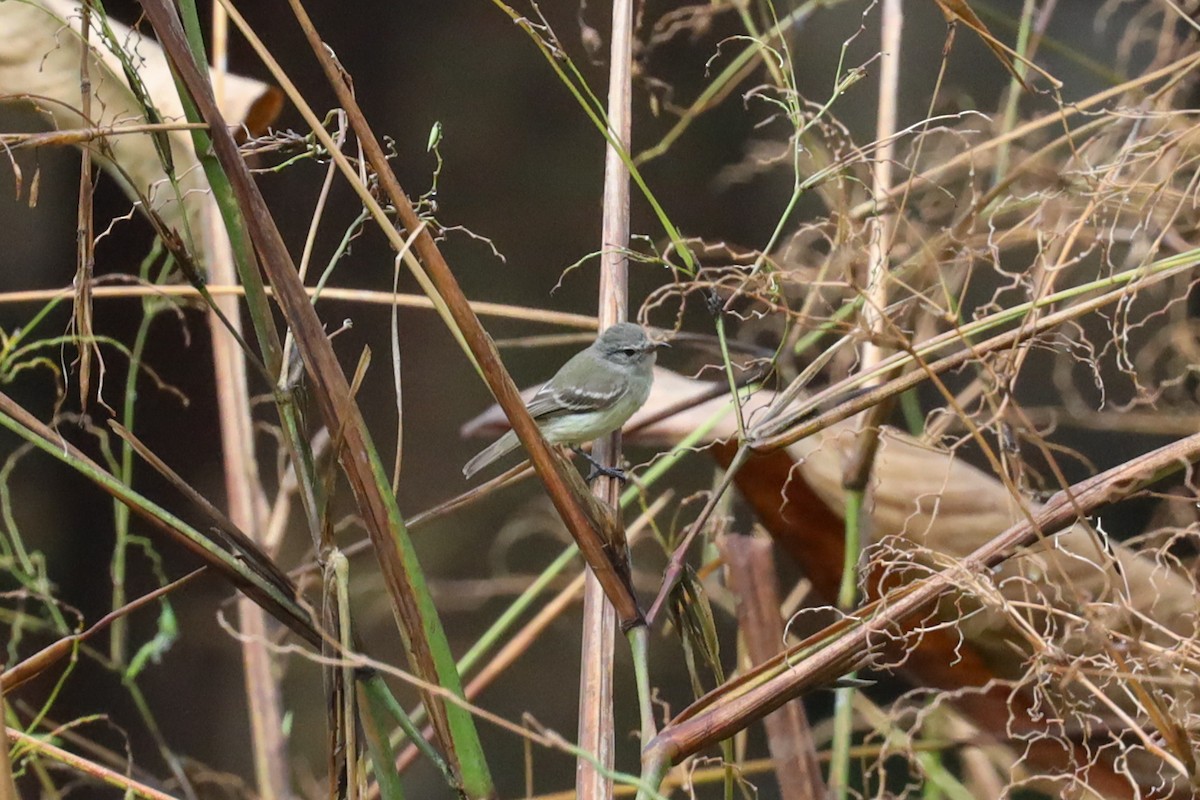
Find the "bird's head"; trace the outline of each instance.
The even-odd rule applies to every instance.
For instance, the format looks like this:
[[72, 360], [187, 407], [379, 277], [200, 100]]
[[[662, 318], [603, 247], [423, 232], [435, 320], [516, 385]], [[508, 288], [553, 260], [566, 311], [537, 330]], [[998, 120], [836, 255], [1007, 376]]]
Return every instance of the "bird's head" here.
[[665, 343], [651, 340], [641, 326], [631, 322], [622, 322], [607, 328], [598, 338], [593, 346], [604, 357], [616, 363], [630, 365], [653, 365], [656, 353], [659, 348], [670, 346]]

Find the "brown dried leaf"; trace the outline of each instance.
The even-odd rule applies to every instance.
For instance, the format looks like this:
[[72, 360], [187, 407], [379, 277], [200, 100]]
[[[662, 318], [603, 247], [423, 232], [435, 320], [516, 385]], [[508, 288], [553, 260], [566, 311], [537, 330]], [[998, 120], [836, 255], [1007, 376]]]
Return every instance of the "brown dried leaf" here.
[[[1049, 701], [1056, 710], [1072, 709], [1063, 721], [1068, 733], [1081, 734], [1087, 718], [1100, 718], [1119, 730], [1127, 728], [1114, 709], [1167, 738], [1167, 748], [1178, 755], [1189, 749], [1188, 734], [1171, 721], [1195, 713], [1200, 679], [1186, 654], [1197, 631], [1198, 606], [1193, 582], [1172, 563], [1140, 552], [1077, 523], [1022, 550], [989, 574], [963, 573], [959, 594], [942, 602], [938, 616], [954, 630], [926, 630], [919, 641], [897, 641], [886, 657], [922, 684], [947, 690], [980, 687], [996, 677], [1030, 682], [1027, 691], [959, 695], [957, 702], [984, 730], [1020, 729], [1038, 717], [1025, 712]], [[1012, 496], [1002, 483], [949, 451], [930, 447], [898, 431], [884, 428], [865, 507], [872, 545], [868, 595], [952, 564], [1041, 507], [1036, 501]], [[841, 561], [844, 463], [854, 447], [854, 421], [849, 419], [777, 453], [753, 459], [740, 472], [738, 484], [774, 537], [805, 568], [817, 593], [833, 601]], [[657, 423], [629, 437], [632, 441], [671, 443], [691, 431], [723, 401], [717, 400]], [[705, 392], [708, 384], [677, 377], [661, 382], [674, 388], [671, 397], [654, 394], [643, 413], [653, 415], [656, 407]], [[1162, 762], [1142, 751], [1129, 756], [1140, 779], [1149, 779]], [[734, 446], [724, 443], [713, 452], [727, 464]], [[757, 403], [768, 403], [774, 395], [761, 391]], [[717, 435], [733, 435], [731, 422]], [[1071, 678], [1085, 676], [1093, 686]]]

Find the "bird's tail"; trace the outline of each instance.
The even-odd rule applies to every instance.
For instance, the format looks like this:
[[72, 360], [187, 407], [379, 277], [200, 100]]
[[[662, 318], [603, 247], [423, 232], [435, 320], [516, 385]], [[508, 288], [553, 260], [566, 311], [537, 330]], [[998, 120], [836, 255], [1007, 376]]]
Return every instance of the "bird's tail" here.
[[475, 456], [469, 460], [463, 468], [464, 477], [469, 479], [477, 472], [517, 447], [518, 441], [515, 433], [510, 430]]

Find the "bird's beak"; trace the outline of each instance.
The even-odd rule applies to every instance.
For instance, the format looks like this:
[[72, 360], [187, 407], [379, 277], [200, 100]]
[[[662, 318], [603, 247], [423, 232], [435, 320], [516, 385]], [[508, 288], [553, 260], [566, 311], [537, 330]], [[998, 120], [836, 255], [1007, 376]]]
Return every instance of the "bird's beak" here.
[[670, 343], [665, 341], [656, 341], [651, 343], [652, 348], [656, 350], [661, 349], [670, 349], [671, 347]]

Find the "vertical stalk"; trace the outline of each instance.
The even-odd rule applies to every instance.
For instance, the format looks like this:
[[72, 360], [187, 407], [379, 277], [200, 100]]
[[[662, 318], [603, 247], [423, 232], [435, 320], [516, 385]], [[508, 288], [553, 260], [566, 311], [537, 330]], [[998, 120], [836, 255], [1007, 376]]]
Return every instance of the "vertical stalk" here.
[[[903, 14], [900, 0], [883, 0], [881, 24], [881, 47], [880, 88], [877, 115], [875, 159], [872, 168], [872, 195], [880, 204], [884, 203], [892, 184], [899, 85], [900, 54]], [[881, 334], [884, 326], [883, 312], [887, 305], [887, 277], [888, 253], [891, 243], [892, 215], [875, 214], [868, 221], [868, 272], [864, 316], [868, 330], [874, 335]], [[883, 358], [883, 352], [878, 342], [868, 340], [863, 349], [864, 367], [874, 366]]]
[[[892, 404], [884, 403], [861, 415], [855, 449], [844, 468], [843, 483], [846, 499], [843, 571], [838, 596], [838, 609], [849, 614], [857, 604], [858, 569], [863, 547], [863, 503], [878, 443], [879, 427], [885, 420]], [[872, 174], [872, 196], [879, 202], [889, 195], [892, 183], [896, 133], [903, 17], [901, 0], [883, 0], [881, 19], [881, 52], [880, 85], [875, 136], [876, 148]], [[876, 214], [867, 221], [868, 243], [868, 272], [864, 308], [864, 322], [872, 337], [863, 346], [861, 361], [862, 369], [871, 369], [880, 363], [886, 355], [882, 346], [882, 335], [887, 325], [885, 310], [888, 304], [888, 266], [895, 221], [892, 214]], [[848, 796], [849, 788], [850, 747], [853, 736], [853, 687], [842, 687], [835, 693], [834, 728], [829, 778], [830, 789], [839, 800]]]
[[[781, 651], [786, 637], [774, 557], [774, 546], [769, 538], [734, 534], [721, 537], [717, 544], [725, 567], [725, 583], [734, 596], [739, 635], [751, 668], [767, 663]], [[768, 747], [771, 754], [781, 800], [827, 800], [828, 792], [823, 781], [812, 732], [802, 702], [794, 699], [763, 718]]]
[[[77, 270], [74, 282], [75, 291], [73, 324], [78, 341], [78, 365], [80, 401], [81, 410], [86, 414], [90, 395], [93, 348], [92, 303], [91, 293], [94, 268], [94, 226], [92, 197], [93, 191], [91, 146], [84, 146], [81, 150], [81, 159], [77, 221]], [[85, 0], [81, 6], [80, 108], [85, 125], [92, 121], [92, 85], [89, 66], [92, 55], [90, 40], [92, 5]]]
[[[221, 318], [241, 337], [244, 332], [236, 295], [222, 295], [214, 298], [215, 307], [207, 314], [213, 353], [214, 384], [217, 397], [224, 481], [229, 520], [256, 539], [267, 530], [267, 506], [258, 471], [246, 363], [238, 341]], [[256, 789], [263, 800], [290, 797], [282, 703], [272, 658], [265, 643], [270, 639], [265, 612], [247, 597], [238, 598], [244, 688], [247, 699]], [[209, 199], [201, 205], [203, 217], [198, 226], [205, 243], [207, 277], [218, 285], [236, 285], [238, 281], [230, 239], [214, 201]], [[227, 62], [227, 16], [221, 4], [214, 4], [212, 15], [212, 65], [213, 87], [217, 102], [222, 102]], [[188, 19], [195, 10], [187, 4], [182, 4], [184, 23], [199, 25], [198, 18]]]
[[[77, 212], [77, 261], [74, 288], [72, 323], [77, 340], [80, 406], [82, 413], [87, 412], [90, 393], [92, 346], [92, 284], [94, 268], [94, 241], [92, 153], [90, 144], [82, 147]], [[92, 110], [93, 90], [90, 74], [91, 51], [90, 32], [93, 9], [91, 2], [83, 2], [81, 6], [80, 27], [81, 50], [80, 65], [80, 114], [87, 125], [93, 118]], [[127, 601], [125, 582], [128, 550], [127, 532], [118, 529], [110, 565], [112, 584], [111, 604], [113, 609], [123, 607]], [[109, 658], [117, 664], [125, 664], [128, 626], [124, 618], [112, 627], [109, 646]]]
[[[611, 137], [606, 147], [598, 316], [600, 331], [627, 318], [628, 301], [628, 266], [625, 254], [629, 239], [629, 171], [622, 154], [629, 152], [631, 132], [632, 0], [614, 0], [612, 8], [608, 116]], [[597, 578], [589, 570], [586, 574], [581, 655], [578, 739], [579, 748], [595, 757], [595, 762], [582, 757], [577, 764], [576, 790], [579, 800], [598, 800], [612, 797], [613, 740], [614, 736], [612, 678], [616, 615]], [[620, 432], [616, 432], [595, 443], [594, 455], [601, 465], [614, 466], [620, 461]], [[611, 477], [599, 476], [594, 485], [594, 494], [614, 508], [619, 508], [620, 485]]]
[[656, 735], [657, 729], [653, 711], [652, 694], [648, 668], [649, 629], [647, 625], [640, 625], [629, 630], [627, 636], [630, 645], [637, 689], [641, 730], [641, 744], [646, 744]]
[[[833, 731], [828, 784], [835, 798], [846, 798], [849, 792], [850, 748], [853, 733], [853, 702], [855, 689], [852, 685], [835, 689]], [[861, 514], [864, 492], [861, 488], [846, 488], [845, 541], [843, 572], [838, 595], [838, 609], [847, 612], [852, 611], [857, 601], [857, 577], [858, 555], [861, 551]], [[852, 672], [847, 677], [854, 678], [858, 673]]]
[[[347, 658], [340, 667], [341, 696], [343, 704], [340, 719], [345, 728], [341, 734], [346, 760], [346, 800], [358, 800], [359, 773], [358, 768], [357, 717], [355, 713], [357, 702], [357, 683], [355, 679], [355, 668]], [[349, 606], [349, 561], [341, 551], [335, 547], [329, 555], [335, 584], [335, 595], [340, 648], [342, 653], [351, 653], [356, 651]]]
[[[1001, 126], [1001, 131], [1011, 131], [1017, 123], [1018, 103], [1022, 87], [1018, 78], [1024, 78], [1028, 71], [1027, 63], [1021, 59], [1016, 59], [1013, 64], [1014, 75], [1005, 98]], [[1026, 59], [1030, 56], [1029, 50], [1035, 9], [1035, 0], [1024, 0], [1019, 20], [1017, 41], [1015, 47], [1016, 52]], [[1003, 141], [997, 151], [993, 179], [993, 185], [999, 184], [1007, 174], [1010, 161], [1010, 142]]]

